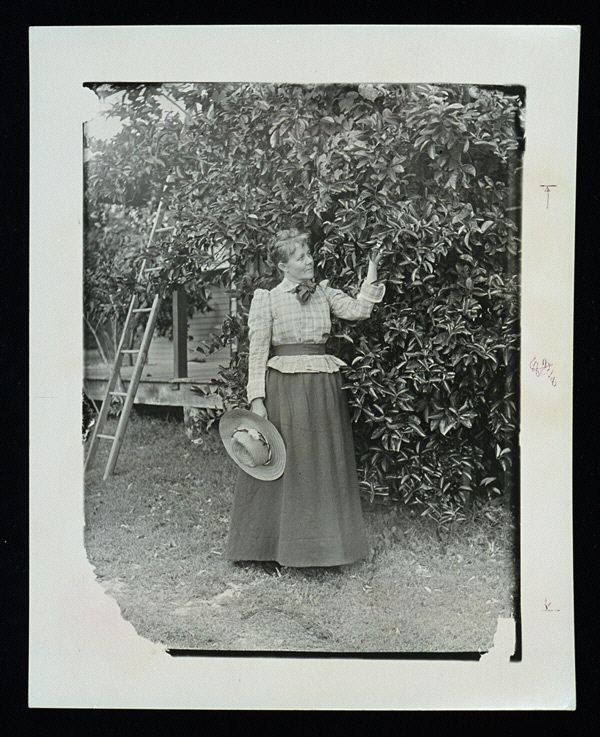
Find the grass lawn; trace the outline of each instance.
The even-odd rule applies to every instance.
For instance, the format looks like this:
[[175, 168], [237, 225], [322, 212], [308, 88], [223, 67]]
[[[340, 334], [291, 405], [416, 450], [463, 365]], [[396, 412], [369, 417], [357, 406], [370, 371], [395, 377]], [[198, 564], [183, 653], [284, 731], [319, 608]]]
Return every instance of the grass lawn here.
[[186, 438], [182, 420], [157, 418], [133, 412], [115, 475], [105, 482], [101, 482], [108, 449], [102, 445], [85, 481], [86, 549], [100, 584], [117, 600], [124, 618], [133, 624], [139, 634], [166, 647], [211, 650], [285, 650], [351, 652], [486, 651], [492, 647], [498, 617], [511, 617], [514, 585], [514, 525], [506, 504], [494, 526], [487, 519], [461, 524], [444, 553], [436, 537], [433, 523], [395, 505], [362, 501], [372, 554], [370, 560], [335, 569], [304, 568], [269, 571], [259, 564], [234, 564], [223, 558], [236, 468], [223, 450], [216, 432], [209, 435], [203, 445], [195, 445]]

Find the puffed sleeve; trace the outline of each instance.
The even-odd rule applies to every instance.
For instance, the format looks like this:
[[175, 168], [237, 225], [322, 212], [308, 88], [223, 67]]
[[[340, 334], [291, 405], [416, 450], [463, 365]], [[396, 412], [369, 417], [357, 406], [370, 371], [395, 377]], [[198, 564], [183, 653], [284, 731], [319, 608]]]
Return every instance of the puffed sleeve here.
[[270, 296], [268, 291], [264, 289], [255, 289], [248, 316], [249, 340], [248, 375], [247, 392], [248, 402], [255, 398], [265, 397], [265, 375], [271, 340], [272, 324], [272, 316], [270, 306]]
[[385, 293], [385, 285], [381, 284], [374, 284], [363, 282], [360, 292], [356, 298], [351, 297], [340, 290], [332, 288], [328, 286], [320, 285], [324, 290], [332, 313], [337, 317], [347, 320], [360, 320], [368, 318], [372, 311], [374, 304], [381, 302]]

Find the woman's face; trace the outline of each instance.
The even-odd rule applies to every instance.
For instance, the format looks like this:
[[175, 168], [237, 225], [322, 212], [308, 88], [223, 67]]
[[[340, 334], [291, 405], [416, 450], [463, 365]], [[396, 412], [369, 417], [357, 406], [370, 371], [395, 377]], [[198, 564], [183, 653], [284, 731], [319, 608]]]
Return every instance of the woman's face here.
[[309, 280], [314, 277], [314, 262], [308, 244], [302, 241], [295, 249], [286, 263], [280, 263], [279, 267], [283, 272], [286, 277], [293, 281], [299, 282]]

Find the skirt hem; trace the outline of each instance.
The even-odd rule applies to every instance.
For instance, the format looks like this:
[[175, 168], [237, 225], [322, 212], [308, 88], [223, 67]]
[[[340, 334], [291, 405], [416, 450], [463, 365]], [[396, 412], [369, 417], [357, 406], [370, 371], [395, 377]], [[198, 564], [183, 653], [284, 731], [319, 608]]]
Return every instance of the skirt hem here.
[[331, 567], [351, 565], [367, 558], [366, 553], [355, 558], [349, 559], [335, 559], [325, 561], [321, 559], [311, 562], [288, 562], [283, 556], [272, 556], [258, 557], [254, 555], [251, 557], [232, 557], [226, 556], [226, 560], [233, 562], [260, 562], [273, 561], [284, 567], [293, 568]]

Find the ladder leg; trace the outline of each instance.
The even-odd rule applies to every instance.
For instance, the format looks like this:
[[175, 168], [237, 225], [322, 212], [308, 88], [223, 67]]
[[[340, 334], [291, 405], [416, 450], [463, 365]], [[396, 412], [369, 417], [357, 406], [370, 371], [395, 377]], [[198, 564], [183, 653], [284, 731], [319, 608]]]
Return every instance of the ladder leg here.
[[130, 414], [141, 376], [156, 322], [161, 301], [160, 297], [156, 295], [154, 300], [150, 314], [144, 333], [134, 369], [129, 385], [127, 395], [120, 417], [116, 433], [111, 448], [103, 478], [104, 481], [113, 473], [124, 438]]
[[118, 353], [116, 357], [114, 366], [111, 372], [107, 385], [101, 408], [95, 424], [84, 466], [84, 471], [90, 467], [95, 457], [99, 441], [99, 436], [102, 432], [107, 419], [110, 406], [110, 398], [120, 372], [120, 368], [122, 359], [122, 354]]
[[107, 419], [110, 406], [110, 401], [111, 393], [114, 389], [117, 382], [122, 383], [120, 377], [120, 371], [123, 357], [122, 350], [132, 321], [133, 311], [135, 309], [137, 298], [135, 293], [130, 302], [129, 308], [127, 313], [123, 330], [116, 353], [115, 360], [107, 385], [101, 409], [93, 432], [83, 470], [87, 470], [91, 465], [96, 454], [99, 438], [103, 431]]

